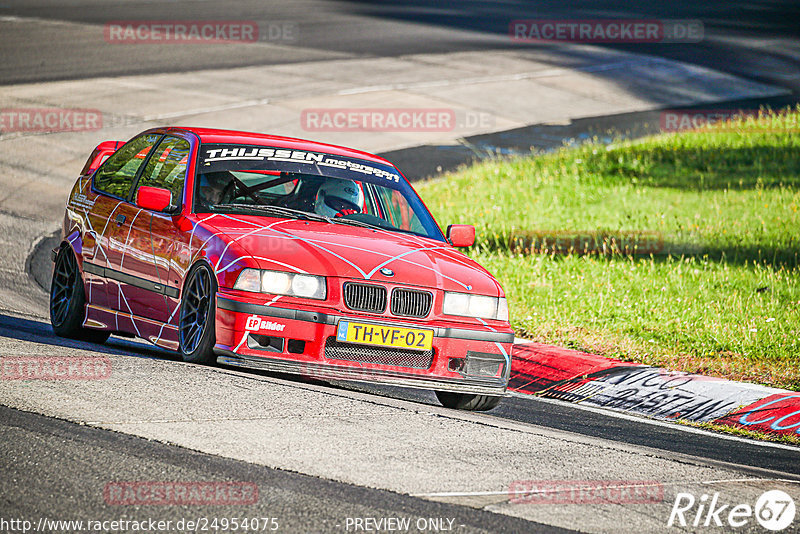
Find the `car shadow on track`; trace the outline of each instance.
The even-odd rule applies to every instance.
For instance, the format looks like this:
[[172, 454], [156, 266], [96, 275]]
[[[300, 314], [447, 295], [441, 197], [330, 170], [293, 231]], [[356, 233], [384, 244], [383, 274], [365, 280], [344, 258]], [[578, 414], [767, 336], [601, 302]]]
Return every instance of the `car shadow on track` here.
[[[58, 337], [53, 332], [50, 324], [43, 321], [0, 314], [0, 337], [57, 347], [83, 350], [110, 355], [116, 355], [175, 361], [182, 361], [177, 353], [156, 347], [145, 342], [112, 336], [106, 343], [100, 344]], [[269, 372], [224, 365], [218, 367], [257, 376], [262, 376], [299, 383], [305, 383], [323, 385], [332, 389], [356, 391], [383, 397], [393, 398], [421, 403], [438, 405], [432, 393], [378, 385], [356, 383], [320, 381], [297, 375]], [[19, 352], [3, 350], [2, 352]]]
[[112, 337], [104, 344], [93, 343], [58, 337], [53, 332], [50, 324], [43, 321], [0, 314], [0, 337], [54, 346], [91, 351], [106, 354], [174, 360], [180, 360], [179, 356], [175, 353], [144, 343], [116, 337]]
[[381, 397], [412, 402], [424, 405], [441, 406], [432, 391], [412, 389], [381, 384], [374, 384], [366, 382], [351, 382], [336, 380], [323, 380], [311, 377], [256, 369], [252, 369], [231, 365], [219, 364], [218, 368], [244, 373], [251, 375], [277, 379], [300, 384], [311, 384], [323, 386], [331, 390], [350, 391], [372, 395], [376, 397], [376, 401]]

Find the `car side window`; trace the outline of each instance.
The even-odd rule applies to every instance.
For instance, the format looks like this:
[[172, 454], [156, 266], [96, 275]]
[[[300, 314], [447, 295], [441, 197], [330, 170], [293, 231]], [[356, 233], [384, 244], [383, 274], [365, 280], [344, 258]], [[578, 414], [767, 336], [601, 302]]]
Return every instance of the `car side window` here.
[[190, 149], [190, 143], [186, 140], [178, 137], [166, 136], [157, 146], [143, 171], [137, 184], [137, 189], [142, 186], [148, 186], [157, 187], [169, 190], [172, 194], [172, 203], [169, 209], [178, 207], [181, 201]]
[[386, 217], [392, 225], [399, 229], [408, 230], [419, 233], [424, 233], [424, 229], [416, 214], [400, 191], [384, 187], [378, 187], [378, 195], [383, 206], [386, 212]]
[[152, 148], [160, 137], [160, 134], [145, 134], [129, 142], [108, 158], [94, 176], [94, 187], [100, 191], [121, 198], [127, 198], [138, 170]]

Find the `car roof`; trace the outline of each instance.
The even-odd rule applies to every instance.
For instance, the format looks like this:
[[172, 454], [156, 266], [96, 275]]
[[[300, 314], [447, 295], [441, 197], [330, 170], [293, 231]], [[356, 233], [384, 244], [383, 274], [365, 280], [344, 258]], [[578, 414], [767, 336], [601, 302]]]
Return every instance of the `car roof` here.
[[189, 127], [169, 127], [156, 129], [163, 132], [170, 131], [181, 131], [194, 133], [204, 143], [224, 143], [258, 145], [327, 153], [342, 156], [355, 158], [388, 165], [394, 167], [393, 163], [373, 154], [345, 147], [308, 140], [250, 132], [231, 130]]

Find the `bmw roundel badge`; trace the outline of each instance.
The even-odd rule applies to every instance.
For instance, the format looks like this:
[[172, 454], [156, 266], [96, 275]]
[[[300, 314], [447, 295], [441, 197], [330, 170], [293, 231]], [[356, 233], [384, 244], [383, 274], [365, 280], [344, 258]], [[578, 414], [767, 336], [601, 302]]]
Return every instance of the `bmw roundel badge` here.
[[380, 273], [387, 277], [390, 277], [394, 276], [395, 272], [390, 269], [385, 267], [380, 269]]

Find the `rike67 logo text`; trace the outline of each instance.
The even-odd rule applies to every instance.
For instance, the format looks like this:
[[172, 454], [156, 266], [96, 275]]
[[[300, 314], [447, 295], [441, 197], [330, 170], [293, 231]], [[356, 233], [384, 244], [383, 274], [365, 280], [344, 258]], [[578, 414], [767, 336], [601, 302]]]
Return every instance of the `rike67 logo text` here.
[[764, 528], [771, 531], [780, 531], [791, 525], [795, 517], [796, 510], [794, 500], [786, 493], [779, 490], [771, 490], [762, 494], [757, 500], [754, 506], [746, 503], [737, 504], [731, 503], [724, 503], [718, 492], [711, 496], [704, 494], [698, 499], [691, 493], [677, 493], [667, 525], [685, 527], [719, 527], [738, 528], [752, 523], [753, 518]]

